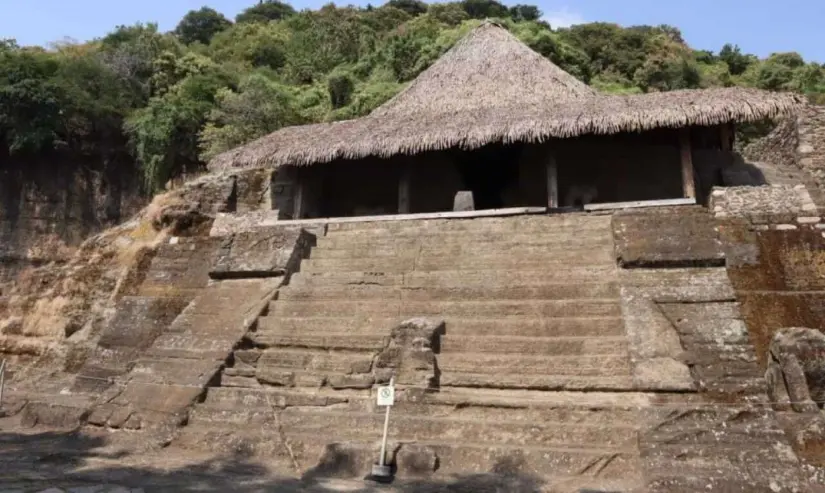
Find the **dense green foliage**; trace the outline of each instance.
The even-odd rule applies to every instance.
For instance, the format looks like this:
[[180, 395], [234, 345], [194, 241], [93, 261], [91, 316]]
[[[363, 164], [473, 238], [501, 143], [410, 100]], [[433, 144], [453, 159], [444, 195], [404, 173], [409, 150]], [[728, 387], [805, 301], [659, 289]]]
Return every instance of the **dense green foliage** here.
[[351, 118], [366, 114], [399, 91], [484, 18], [499, 18], [518, 38], [577, 77], [605, 92], [627, 93], [736, 85], [805, 93], [814, 101], [825, 102], [825, 66], [804, 61], [797, 53], [778, 53], [761, 60], [728, 43], [718, 53], [690, 49], [676, 28], [668, 26], [640, 26], [624, 28], [608, 23], [585, 24], [558, 30], [542, 21], [538, 7], [522, 4], [509, 7], [494, 0], [467, 0], [429, 5], [419, 0], [391, 0], [381, 7], [336, 7], [333, 3], [316, 10], [295, 11], [289, 4], [274, 0], [262, 0], [238, 14], [234, 23], [209, 7], [187, 13], [172, 33], [162, 33], [153, 25], [119, 26], [105, 37], [83, 44], [58, 46], [54, 48], [20, 47], [12, 41], [0, 41], [0, 153], [25, 158], [61, 153], [108, 165], [129, 153], [143, 169], [146, 186], [155, 190], [176, 174], [197, 168], [214, 155], [287, 125]]

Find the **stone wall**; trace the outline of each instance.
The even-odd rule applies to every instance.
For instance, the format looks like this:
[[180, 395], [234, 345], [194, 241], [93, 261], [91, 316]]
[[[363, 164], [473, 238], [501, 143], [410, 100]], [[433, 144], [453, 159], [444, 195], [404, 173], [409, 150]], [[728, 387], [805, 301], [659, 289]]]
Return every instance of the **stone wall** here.
[[704, 265], [723, 265], [724, 253], [714, 231], [713, 219], [704, 208], [695, 206], [682, 206], [680, 207], [661, 207], [617, 212], [613, 217], [614, 238], [616, 242], [616, 253], [619, 265], [623, 267], [670, 267]]
[[743, 149], [743, 155], [749, 160], [799, 168], [808, 172], [819, 187], [825, 186], [825, 106], [809, 105], [800, 109], [795, 117], [780, 121], [776, 127], [769, 135], [750, 144]]
[[140, 183], [135, 168], [125, 165], [120, 168], [100, 171], [88, 163], [36, 162], [13, 162], [4, 160], [0, 174], [0, 285], [8, 282], [22, 270], [31, 265], [41, 265], [52, 261], [65, 262], [87, 237], [130, 217], [148, 203], [148, 197], [140, 193]]
[[794, 222], [797, 217], [812, 216], [817, 216], [817, 208], [805, 185], [773, 185], [755, 187], [751, 186], [737, 187], [717, 188], [712, 191], [709, 206], [717, 218], [738, 217], [757, 223], [782, 222]]
[[[151, 272], [152, 261], [168, 235], [206, 236], [218, 211], [246, 210], [268, 206], [265, 190], [269, 183], [268, 179], [259, 179], [255, 170], [234, 175], [204, 177], [172, 192], [156, 197], [151, 204], [128, 221], [86, 239], [74, 250], [56, 234], [60, 257], [39, 254], [36, 247], [48, 243], [48, 237], [26, 229], [17, 221], [23, 231], [12, 232], [17, 239], [31, 239], [28, 249], [16, 243], [13, 251], [26, 264], [4, 270], [6, 277], [0, 285], [0, 355], [12, 362], [12, 370], [39, 373], [68, 370], [76, 372], [109, 323], [121, 323], [113, 319], [123, 299], [139, 295], [137, 288]], [[188, 265], [186, 256], [171, 261], [160, 276], [159, 287], [164, 287], [171, 269]], [[139, 320], [142, 308], [153, 314], [154, 307], [136, 303], [133, 311]], [[71, 242], [81, 230], [69, 228]], [[132, 325], [127, 315], [123, 322], [127, 329]], [[33, 217], [27, 224], [36, 224], [42, 220]], [[192, 246], [183, 240], [179, 248]], [[50, 212], [58, 209], [53, 203]]]
[[736, 295], [724, 267], [705, 267], [723, 260], [722, 243], [717, 239], [716, 223], [708, 212], [699, 206], [666, 209], [630, 211], [613, 214], [613, 226], [617, 255], [624, 269], [620, 270], [622, 312], [628, 337], [634, 384], [641, 390], [655, 390], [650, 405], [641, 411], [638, 443], [646, 480], [646, 492], [736, 491], [800, 491], [804, 480], [799, 474], [799, 463], [772, 410], [767, 406], [764, 381]]
[[808, 106], [801, 111], [797, 119], [798, 133], [798, 146], [797, 151], [798, 165], [809, 172], [820, 187], [825, 187], [825, 106]]
[[776, 330], [788, 327], [804, 327], [825, 328], [825, 237], [825, 218], [811, 217], [786, 223], [754, 224], [741, 219], [728, 219], [719, 224], [720, 234], [726, 250], [728, 273], [735, 289], [761, 366], [766, 364], [769, 344]]
[[760, 364], [765, 365], [767, 350], [774, 333], [783, 327], [825, 327], [825, 297], [821, 293], [825, 286], [825, 222], [804, 185], [790, 186], [738, 187], [714, 190], [710, 205], [719, 224], [718, 228], [725, 254], [729, 275], [736, 291]]
[[799, 143], [797, 118], [787, 118], [778, 122], [773, 131], [766, 136], [751, 143], [742, 149], [742, 154], [746, 159], [751, 161], [772, 163], [777, 165], [798, 166], [797, 151]]

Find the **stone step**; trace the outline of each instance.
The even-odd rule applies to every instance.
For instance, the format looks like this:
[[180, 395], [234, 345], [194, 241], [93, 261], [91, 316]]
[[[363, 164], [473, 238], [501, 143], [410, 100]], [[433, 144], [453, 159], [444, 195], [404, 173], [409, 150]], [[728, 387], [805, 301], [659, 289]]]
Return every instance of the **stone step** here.
[[[528, 446], [564, 446], [599, 449], [628, 448], [638, 440], [638, 432], [634, 426], [611, 426], [549, 421], [535, 422], [528, 420], [509, 419], [481, 420], [456, 417], [420, 416], [409, 414], [399, 409], [392, 416], [389, 433], [396, 441], [430, 441], [457, 442], [468, 441], [491, 444], [508, 443], [522, 444]], [[382, 428], [384, 414], [382, 408], [373, 412], [339, 411], [333, 408], [291, 407], [284, 409], [262, 407], [231, 409], [200, 404], [191, 415], [189, 423], [193, 426], [215, 424], [233, 424], [241, 426], [263, 426], [274, 421], [274, 413], [278, 412], [281, 426], [285, 433], [321, 437], [329, 434], [331, 428], [335, 429], [334, 440], [347, 441], [368, 441], [375, 438]], [[510, 416], [517, 414], [510, 409]]]
[[615, 258], [613, 252], [607, 249], [597, 252], [585, 252], [581, 255], [575, 252], [558, 256], [549, 255], [544, 258], [531, 256], [517, 257], [504, 253], [493, 255], [427, 257], [381, 257], [377, 258], [367, 257], [360, 258], [322, 259], [310, 258], [302, 262], [300, 270], [307, 273], [324, 272], [383, 272], [390, 273], [423, 272], [447, 270], [472, 271], [503, 270], [513, 271], [526, 270], [552, 273], [575, 266], [586, 266], [615, 265]]
[[[533, 337], [511, 336], [446, 336], [441, 338], [440, 353], [468, 352], [473, 353], [510, 353], [552, 355], [612, 354], [628, 350], [626, 337]], [[381, 351], [389, 342], [389, 335], [352, 333], [296, 332], [267, 331], [260, 333], [254, 333], [249, 336], [257, 346], [266, 348], [283, 347], [340, 350]]]
[[328, 224], [327, 230], [331, 232], [388, 230], [395, 231], [403, 231], [413, 229], [421, 229], [443, 231], [458, 231], [470, 229], [488, 228], [500, 228], [506, 230], [544, 229], [549, 228], [576, 227], [597, 227], [610, 225], [610, 216], [596, 215], [584, 214], [568, 214], [555, 216], [541, 215], [529, 215], [494, 217], [423, 219], [408, 221], [353, 221], [333, 223]]
[[[569, 446], [538, 446], [505, 443], [493, 444], [460, 439], [456, 443], [439, 439], [431, 441], [418, 440], [414, 444], [416, 448], [428, 450], [438, 458], [438, 475], [484, 473], [501, 468], [508, 457], [516, 461], [511, 465], [524, 474], [552, 478], [552, 483], [580, 481], [584, 485], [616, 484], [617, 480], [628, 481], [622, 484], [635, 484], [640, 480], [638, 452], [631, 446], [624, 448]], [[176, 448], [238, 454], [281, 459], [286, 456], [297, 463], [302, 471], [318, 466], [318, 461], [327, 445], [333, 448], [335, 455], [346, 459], [346, 464], [325, 463], [323, 467], [326, 474], [332, 476], [360, 478], [369, 473], [380, 448], [380, 428], [375, 430], [376, 437], [357, 441], [332, 439], [327, 432], [307, 434], [285, 430], [283, 435], [273, 432], [273, 424], [265, 426], [250, 425], [239, 429], [238, 425], [220, 426], [202, 426], [192, 425], [184, 427], [172, 445]], [[388, 445], [388, 450], [396, 450], [404, 440], [393, 438]], [[405, 477], [417, 472], [398, 467], [397, 476]]]
[[440, 384], [442, 388], [449, 387], [463, 387], [493, 389], [525, 389], [551, 391], [567, 390], [572, 391], [632, 391], [637, 389], [630, 375], [622, 375], [618, 376], [607, 374], [596, 376], [541, 375], [537, 374], [513, 373], [503, 374], [453, 372], [443, 372], [440, 376]]
[[457, 260], [470, 257], [491, 260], [485, 262], [492, 264], [494, 258], [511, 261], [515, 260], [528, 261], [559, 261], [565, 259], [576, 261], [583, 259], [607, 259], [606, 262], [612, 262], [615, 258], [613, 246], [609, 244], [597, 245], [588, 244], [552, 246], [542, 245], [524, 246], [512, 243], [462, 243], [454, 245], [437, 245], [433, 247], [414, 245], [404, 247], [362, 244], [355, 248], [345, 246], [332, 248], [320, 247], [313, 248], [311, 252], [311, 260], [331, 260], [377, 259], [416, 260], [420, 262], [437, 262], [449, 259]]
[[611, 282], [617, 278], [618, 270], [616, 264], [595, 266], [557, 265], [552, 269], [543, 268], [535, 271], [525, 270], [516, 271], [501, 268], [454, 270], [418, 271], [402, 273], [398, 272], [362, 272], [350, 271], [328, 272], [301, 272], [291, 277], [290, 286], [320, 285], [325, 286], [340, 285], [344, 286], [373, 285], [435, 288], [488, 287], [497, 287], [534, 286], [565, 282], [572, 284], [597, 280]]
[[[435, 393], [427, 394], [423, 402], [404, 402], [404, 406], [419, 406], [417, 413], [426, 406], [440, 406], [451, 414], [456, 412], [471, 413], [475, 409], [485, 413], [492, 409], [498, 408], [505, 412], [509, 409], [518, 409], [519, 416], [526, 412], [539, 412], [538, 417], [528, 413], [525, 419], [563, 419], [568, 421], [599, 422], [626, 424], [638, 423], [640, 409], [648, 408], [657, 395], [643, 392], [585, 391], [554, 391], [468, 388], [444, 388]], [[563, 418], [546, 416], [547, 411]]]
[[591, 228], [571, 228], [562, 229], [520, 230], [481, 229], [461, 231], [418, 230], [414, 229], [396, 232], [383, 230], [368, 231], [332, 232], [323, 237], [331, 240], [320, 243], [325, 247], [333, 244], [345, 247], [350, 244], [374, 244], [378, 243], [399, 244], [409, 244], [416, 240], [419, 245], [452, 245], [477, 243], [481, 244], [516, 243], [523, 245], [544, 245], [551, 246], [569, 243], [581, 246], [594, 242], [601, 244], [607, 244], [613, 240], [612, 232], [609, 227]]
[[618, 300], [614, 298], [590, 298], [574, 300], [468, 301], [408, 301], [404, 302], [391, 300], [381, 301], [311, 301], [293, 300], [275, 301], [270, 303], [269, 314], [276, 316], [296, 317], [315, 316], [348, 316], [367, 315], [384, 318], [397, 317], [407, 318], [432, 316], [441, 317], [461, 316], [466, 317], [496, 317], [519, 316], [531, 318], [546, 318], [580, 316], [621, 316], [621, 308]]
[[[566, 423], [610, 427], [636, 427], [639, 421], [639, 409], [650, 405], [650, 395], [643, 393], [617, 392], [549, 392], [524, 390], [470, 389], [447, 388], [414, 400], [405, 399], [405, 389], [397, 389], [397, 402], [392, 411], [413, 416], [447, 417], [475, 420], [537, 422], [562, 421]], [[376, 412], [374, 388], [361, 390], [303, 389], [271, 387], [243, 388], [209, 387], [203, 406], [239, 413], [248, 411], [261, 413], [276, 408], [310, 406], [319, 409], [333, 409], [337, 411]]]
[[558, 250], [604, 247], [613, 247], [613, 235], [608, 231], [583, 231], [567, 234], [491, 233], [456, 235], [410, 236], [376, 235], [366, 235], [359, 237], [334, 235], [317, 237], [315, 250], [363, 251], [372, 253], [389, 252], [399, 252], [418, 249], [423, 253], [448, 255], [474, 253], [511, 248], [527, 251], [538, 250]]
[[294, 284], [283, 288], [279, 294], [279, 300], [396, 300], [407, 301], [518, 300], [539, 299], [548, 300], [619, 297], [619, 284], [614, 282], [568, 283], [559, 282], [533, 286], [489, 287], [484, 286], [466, 287], [431, 287], [409, 288], [403, 286], [359, 285], [352, 286], [330, 285], [332, 286]]
[[365, 374], [370, 372], [374, 353], [360, 352], [330, 351], [308, 349], [274, 348], [263, 352], [257, 363], [258, 379], [267, 372], [276, 372], [286, 370], [293, 371], [303, 371], [323, 374], [330, 373], [353, 374]]
[[385, 330], [385, 334], [333, 333], [326, 333], [318, 331], [306, 332], [294, 332], [269, 331], [254, 333], [248, 337], [258, 346], [267, 348], [274, 347], [288, 347], [322, 349], [339, 350], [344, 349], [349, 350], [378, 351], [386, 346], [389, 340], [389, 332]]
[[442, 337], [439, 352], [443, 355], [451, 353], [484, 353], [538, 355], [550, 356], [571, 355], [598, 355], [627, 354], [628, 344], [626, 337], [533, 337], [511, 336], [449, 336]]
[[587, 354], [570, 356], [563, 355], [548, 357], [544, 355], [471, 353], [457, 352], [459, 353], [443, 353], [438, 356], [438, 366], [442, 376], [451, 373], [466, 373], [491, 374], [495, 376], [507, 374], [540, 375], [589, 377], [602, 375], [609, 376], [630, 375], [629, 359], [626, 352], [592, 355]]
[[235, 412], [242, 412], [246, 410], [270, 410], [274, 407], [279, 409], [296, 406], [315, 407], [319, 408], [347, 406], [348, 404], [357, 403], [356, 410], [366, 410], [372, 408], [366, 404], [372, 404], [375, 398], [371, 396], [369, 390], [361, 391], [349, 391], [314, 389], [310, 392], [275, 387], [242, 388], [220, 387], [208, 387], [204, 404], [196, 406], [196, 410], [204, 405], [214, 409], [223, 409]]
[[[446, 337], [477, 336], [567, 337], [625, 337], [624, 320], [620, 316], [606, 317], [579, 317], [537, 318], [526, 319], [522, 316], [493, 318], [489, 317], [446, 317]], [[382, 337], [389, 335], [392, 328], [405, 319], [401, 317], [291, 317], [268, 316], [258, 318], [257, 332], [253, 337], [265, 340], [275, 334], [285, 334], [297, 335], [317, 333], [345, 335], [352, 334], [376, 335]]]
[[[486, 422], [456, 418], [419, 417], [401, 413], [395, 413], [390, 423], [389, 433], [394, 439], [404, 441], [432, 441], [455, 442], [470, 441], [478, 443], [511, 443], [529, 446], [566, 446], [597, 449], [626, 448], [636, 442], [638, 433], [634, 427], [612, 427], [579, 425], [562, 422], [523, 422], [507, 420], [490, 421]], [[325, 410], [287, 409], [281, 413], [281, 425], [291, 432], [323, 435], [333, 425], [336, 430], [336, 439], [351, 441], [370, 440], [381, 430], [385, 414], [379, 410], [373, 413], [343, 413]]]

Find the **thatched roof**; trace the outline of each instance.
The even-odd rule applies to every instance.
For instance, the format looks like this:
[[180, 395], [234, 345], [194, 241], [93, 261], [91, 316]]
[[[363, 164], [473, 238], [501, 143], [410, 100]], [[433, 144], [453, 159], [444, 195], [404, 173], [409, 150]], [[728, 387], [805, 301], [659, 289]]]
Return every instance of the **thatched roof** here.
[[309, 165], [341, 158], [355, 159], [370, 156], [384, 157], [457, 147], [471, 149], [495, 142], [533, 142], [591, 134], [608, 134], [649, 130], [659, 128], [755, 121], [791, 112], [801, 101], [798, 96], [741, 88], [678, 91], [627, 96], [607, 95], [598, 93], [522, 43], [505, 29], [492, 23], [485, 23], [467, 35], [400, 93], [365, 117], [339, 122], [288, 127], [216, 157], [208, 166], [213, 170], [234, 167]]

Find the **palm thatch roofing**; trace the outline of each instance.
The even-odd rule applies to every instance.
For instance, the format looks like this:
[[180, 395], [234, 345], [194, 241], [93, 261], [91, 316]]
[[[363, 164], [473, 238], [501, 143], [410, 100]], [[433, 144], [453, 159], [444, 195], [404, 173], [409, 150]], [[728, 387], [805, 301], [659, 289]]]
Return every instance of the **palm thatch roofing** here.
[[490, 143], [539, 142], [552, 138], [569, 138], [589, 134], [602, 135], [655, 129], [754, 121], [790, 113], [801, 101], [800, 96], [740, 88], [688, 90], [625, 96], [600, 94], [522, 43], [505, 29], [488, 21], [468, 34], [397, 95], [365, 117], [337, 122], [288, 127], [215, 157], [208, 165], [211, 170], [230, 168], [317, 164], [341, 158], [356, 159], [371, 156], [387, 157], [456, 147], [474, 149]]

